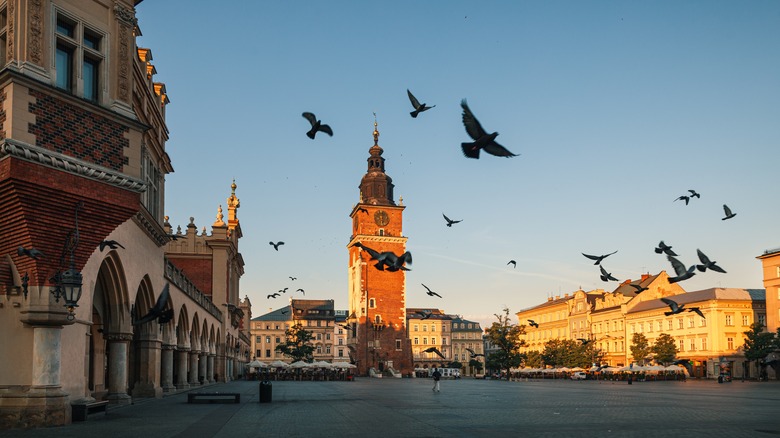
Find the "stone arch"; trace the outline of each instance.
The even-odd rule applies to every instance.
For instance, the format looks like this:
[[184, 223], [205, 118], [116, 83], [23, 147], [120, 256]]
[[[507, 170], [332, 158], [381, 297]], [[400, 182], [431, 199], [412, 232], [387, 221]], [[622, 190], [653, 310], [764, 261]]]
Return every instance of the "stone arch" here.
[[187, 310], [186, 306], [182, 305], [179, 310], [178, 315], [178, 322], [176, 326], [176, 345], [180, 347], [189, 347], [190, 338], [189, 335], [189, 319]]

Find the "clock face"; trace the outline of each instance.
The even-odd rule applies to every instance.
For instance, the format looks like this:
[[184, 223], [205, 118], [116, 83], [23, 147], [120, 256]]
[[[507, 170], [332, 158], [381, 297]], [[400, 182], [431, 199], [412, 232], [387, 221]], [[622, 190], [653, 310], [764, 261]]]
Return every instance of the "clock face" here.
[[375, 212], [374, 217], [375, 221], [378, 226], [386, 226], [389, 222], [389, 218], [388, 214], [384, 211], [383, 210], [379, 210]]

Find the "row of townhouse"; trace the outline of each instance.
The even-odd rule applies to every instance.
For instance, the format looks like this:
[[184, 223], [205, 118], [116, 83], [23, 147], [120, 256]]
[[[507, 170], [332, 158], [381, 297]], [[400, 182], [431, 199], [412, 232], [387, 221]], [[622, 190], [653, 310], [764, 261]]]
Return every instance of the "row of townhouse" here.
[[[741, 349], [745, 340], [745, 333], [755, 321], [767, 325], [765, 289], [712, 288], [688, 293], [678, 283], [669, 283], [667, 273], [663, 271], [656, 275], [644, 275], [638, 280], [624, 282], [611, 292], [600, 290], [587, 291], [579, 290], [570, 295], [557, 296], [539, 305], [517, 312], [518, 321], [525, 326], [525, 333], [522, 337], [526, 344], [522, 351], [542, 351], [546, 342], [552, 339], [584, 339], [595, 342], [595, 346], [603, 352], [602, 365], [623, 366], [633, 362], [630, 349], [634, 333], [643, 333], [651, 346], [659, 334], [666, 333], [675, 339], [679, 359], [689, 359], [689, 371], [693, 377], [713, 377], [725, 369], [735, 376], [755, 377], [755, 368], [748, 367]], [[687, 307], [699, 307], [705, 318], [691, 312], [665, 315], [670, 309], [668, 305], [659, 298], [668, 297]], [[530, 320], [539, 325], [532, 327]], [[637, 294], [639, 288], [646, 289]]]
[[[408, 337], [412, 345], [413, 362], [416, 369], [424, 368], [445, 367], [452, 362], [458, 362], [462, 364], [461, 373], [464, 377], [481, 374], [480, 370], [484, 370], [484, 347], [482, 339], [482, 329], [478, 322], [470, 321], [455, 315], [448, 315], [439, 309], [407, 308], [407, 319]], [[433, 346], [441, 353], [441, 357], [435, 352], [425, 352]], [[472, 359], [477, 360], [481, 365], [477, 367], [469, 364]]]

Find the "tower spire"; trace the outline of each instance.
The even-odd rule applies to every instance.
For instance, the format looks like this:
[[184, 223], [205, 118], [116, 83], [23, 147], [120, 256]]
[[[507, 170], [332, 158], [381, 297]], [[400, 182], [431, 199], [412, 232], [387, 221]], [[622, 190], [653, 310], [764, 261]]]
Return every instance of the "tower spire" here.
[[379, 133], [376, 115], [374, 111], [374, 129], [373, 133], [374, 143], [369, 149], [370, 156], [367, 160], [367, 172], [362, 179], [360, 185], [361, 201], [373, 205], [395, 205], [393, 198], [393, 187], [392, 179], [385, 172], [385, 160], [382, 156], [383, 150], [378, 144]]
[[377, 113], [373, 112], [374, 118], [374, 129], [373, 133], [374, 141], [374, 146], [378, 146], [379, 131], [378, 130], [377, 126], [378, 126], [376, 114]]

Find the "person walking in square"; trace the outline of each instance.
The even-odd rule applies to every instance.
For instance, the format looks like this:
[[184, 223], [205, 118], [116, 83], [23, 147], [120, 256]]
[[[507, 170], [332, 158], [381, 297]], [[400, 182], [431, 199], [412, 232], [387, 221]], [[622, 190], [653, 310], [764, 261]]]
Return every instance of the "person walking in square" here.
[[440, 392], [440, 382], [441, 374], [437, 368], [434, 368], [434, 373], [433, 371], [432, 376], [434, 381], [434, 385], [432, 389], [435, 392]]

